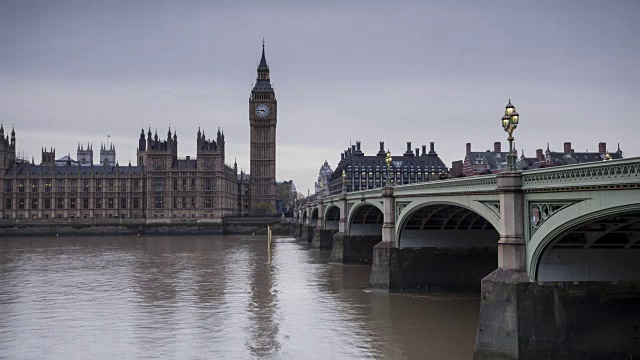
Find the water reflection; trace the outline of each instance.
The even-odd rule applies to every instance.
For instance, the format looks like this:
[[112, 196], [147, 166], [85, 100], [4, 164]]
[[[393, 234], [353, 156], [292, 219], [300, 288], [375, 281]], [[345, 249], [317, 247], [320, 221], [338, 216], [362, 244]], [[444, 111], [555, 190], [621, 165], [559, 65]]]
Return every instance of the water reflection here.
[[0, 354], [9, 358], [68, 359], [102, 358], [131, 358], [302, 359], [471, 359], [477, 322], [478, 300], [476, 296], [452, 295], [429, 296], [380, 294], [366, 291], [370, 269], [366, 266], [329, 265], [329, 252], [313, 250], [291, 238], [275, 239], [270, 266], [265, 239], [257, 237], [225, 236], [197, 237], [127, 237], [0, 239]]
[[278, 264], [271, 261], [272, 254], [268, 253], [266, 239], [258, 238], [256, 246], [251, 247], [250, 281], [250, 300], [247, 305], [247, 309], [249, 314], [249, 328], [246, 330], [252, 335], [248, 340], [247, 346], [251, 354], [257, 358], [271, 358], [277, 354], [281, 346], [278, 340], [278, 324], [275, 318], [275, 313], [278, 309], [278, 293], [276, 280]]

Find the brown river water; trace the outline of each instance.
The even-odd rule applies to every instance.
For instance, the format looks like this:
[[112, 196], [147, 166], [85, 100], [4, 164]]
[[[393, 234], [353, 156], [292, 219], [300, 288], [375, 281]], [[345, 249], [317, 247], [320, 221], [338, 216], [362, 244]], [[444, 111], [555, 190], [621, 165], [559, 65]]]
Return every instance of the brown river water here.
[[275, 238], [269, 254], [265, 236], [227, 236], [211, 236], [20, 238], [0, 238], [0, 358], [13, 359], [400, 359], [468, 360], [472, 358], [478, 319], [479, 294], [387, 294], [366, 291], [370, 266], [348, 266], [329, 264], [330, 252], [311, 249], [292, 238]]

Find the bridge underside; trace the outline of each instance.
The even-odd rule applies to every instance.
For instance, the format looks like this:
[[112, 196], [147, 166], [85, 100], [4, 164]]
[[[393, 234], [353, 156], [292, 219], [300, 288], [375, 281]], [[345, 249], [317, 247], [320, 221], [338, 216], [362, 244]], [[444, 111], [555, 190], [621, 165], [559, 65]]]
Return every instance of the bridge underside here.
[[542, 281], [633, 281], [640, 280], [640, 212], [636, 211], [601, 218], [578, 226], [573, 229], [562, 234], [549, 243], [542, 254], [537, 269], [537, 280]]
[[340, 211], [339, 207], [335, 206], [330, 206], [325, 217], [325, 229], [328, 230], [339, 230]]
[[402, 227], [399, 238], [399, 247], [415, 247], [466, 248], [480, 248], [485, 247], [496, 248], [499, 235], [492, 225], [480, 215], [466, 208], [454, 205], [430, 205], [420, 209], [411, 216]]
[[[397, 248], [379, 248], [375, 250], [381, 263], [389, 262], [388, 269], [372, 269], [372, 285], [392, 292], [433, 291], [479, 291], [481, 287], [481, 279], [496, 269], [498, 257], [497, 246], [499, 234], [485, 218], [466, 207], [450, 204], [432, 204], [418, 208], [401, 224]], [[388, 280], [379, 281], [383, 276], [388, 274]], [[382, 274], [374, 274], [375, 270]]]

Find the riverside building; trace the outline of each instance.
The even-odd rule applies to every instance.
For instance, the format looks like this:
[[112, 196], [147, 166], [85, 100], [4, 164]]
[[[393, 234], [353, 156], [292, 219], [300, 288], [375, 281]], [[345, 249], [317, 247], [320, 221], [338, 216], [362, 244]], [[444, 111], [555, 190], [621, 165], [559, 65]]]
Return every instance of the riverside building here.
[[386, 155], [384, 148], [384, 142], [380, 142], [379, 152], [374, 156], [365, 156], [361, 149], [360, 140], [356, 143], [342, 153], [340, 162], [330, 176], [329, 191], [331, 195], [340, 193], [342, 189], [344, 171], [347, 192], [385, 187], [387, 179], [387, 171], [389, 175], [389, 182], [395, 185], [407, 184], [441, 179], [449, 177], [449, 170], [439, 157], [435, 150], [435, 145], [431, 141], [429, 151], [426, 150], [426, 145], [422, 145], [422, 153], [419, 148], [415, 148], [415, 153], [411, 148], [411, 142], [407, 142], [407, 151], [400, 156], [392, 156], [389, 172], [385, 163]]
[[94, 164], [92, 144], [78, 145], [75, 161], [69, 154], [57, 159], [55, 149], [42, 149], [40, 164], [19, 159], [16, 155], [16, 130], [5, 136], [4, 127], [0, 125], [0, 219], [33, 219], [112, 218], [170, 220], [189, 219], [201, 221], [219, 221], [222, 217], [255, 214], [272, 215], [276, 208], [276, 190], [275, 169], [277, 105], [274, 91], [270, 83], [270, 72], [266, 60], [263, 42], [262, 55], [257, 71], [257, 79], [249, 100], [250, 144], [250, 160], [251, 174], [239, 173], [237, 164], [226, 164], [225, 135], [219, 128], [214, 139], [209, 139], [199, 128], [195, 137], [196, 157], [178, 157], [178, 134], [169, 128], [166, 138], [162, 138], [155, 132], [141, 130], [135, 164], [120, 165], [117, 160], [115, 145], [103, 144], [100, 148], [100, 160]]

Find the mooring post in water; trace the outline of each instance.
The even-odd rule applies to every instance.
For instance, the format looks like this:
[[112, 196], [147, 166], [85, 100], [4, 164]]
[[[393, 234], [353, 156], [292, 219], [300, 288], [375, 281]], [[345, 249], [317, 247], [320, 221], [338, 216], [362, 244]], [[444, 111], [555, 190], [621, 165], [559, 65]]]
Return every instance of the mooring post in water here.
[[272, 232], [269, 224], [267, 227], [268, 252], [269, 266], [271, 263], [271, 250]]

